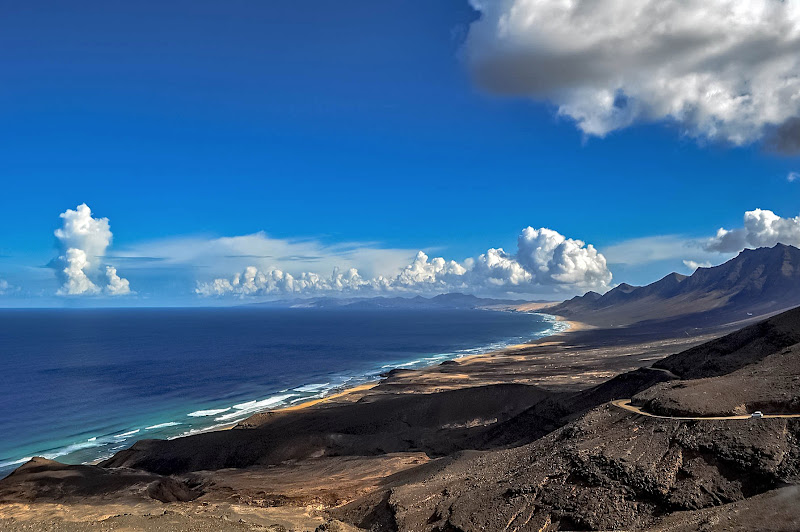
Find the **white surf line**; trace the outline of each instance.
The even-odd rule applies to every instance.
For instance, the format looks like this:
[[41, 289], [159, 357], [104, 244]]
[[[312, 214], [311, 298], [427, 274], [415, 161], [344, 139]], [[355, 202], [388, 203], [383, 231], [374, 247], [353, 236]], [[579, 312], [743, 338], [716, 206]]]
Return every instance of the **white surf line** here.
[[724, 416], [687, 417], [677, 416], [667, 416], [654, 414], [643, 411], [641, 408], [631, 405], [631, 399], [625, 399], [621, 400], [613, 400], [611, 404], [624, 410], [649, 417], [664, 419], [688, 421], [719, 420], [735, 420], [758, 419], [783, 418], [800, 418], [800, 414], [765, 414], [760, 418], [754, 418], [750, 415]]

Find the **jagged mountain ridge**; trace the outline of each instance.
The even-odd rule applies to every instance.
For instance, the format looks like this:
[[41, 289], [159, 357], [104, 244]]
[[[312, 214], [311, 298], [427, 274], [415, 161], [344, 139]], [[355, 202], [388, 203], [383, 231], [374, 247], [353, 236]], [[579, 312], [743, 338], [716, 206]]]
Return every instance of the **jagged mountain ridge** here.
[[690, 276], [672, 273], [649, 285], [637, 287], [622, 283], [602, 296], [593, 291], [550, 308], [549, 312], [604, 326], [616, 326], [648, 320], [661, 320], [687, 315], [705, 314], [708, 319], [719, 321], [739, 321], [773, 313], [800, 305], [800, 248], [779, 244], [771, 248], [748, 249], [721, 265], [708, 268], [699, 268]]

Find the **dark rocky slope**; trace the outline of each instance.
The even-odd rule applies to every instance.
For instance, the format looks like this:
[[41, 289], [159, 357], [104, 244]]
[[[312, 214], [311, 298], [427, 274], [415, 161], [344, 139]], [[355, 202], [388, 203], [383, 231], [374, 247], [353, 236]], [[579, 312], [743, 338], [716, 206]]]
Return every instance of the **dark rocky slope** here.
[[744, 415], [758, 410], [774, 414], [800, 414], [800, 344], [795, 344], [723, 376], [670, 382], [647, 389], [633, 398], [634, 404], [643, 406], [645, 410], [657, 414], [675, 416], [713, 416]]
[[133, 496], [142, 493], [153, 499], [163, 502], [191, 501], [201, 495], [200, 491], [184, 482], [150, 473], [122, 468], [111, 470], [89, 465], [67, 465], [43, 458], [34, 458], [0, 481], [0, 502], [53, 501], [64, 503], [83, 500], [88, 497], [126, 494]]
[[800, 342], [800, 308], [796, 308], [753, 325], [744, 328], [718, 339], [670, 356], [655, 363], [654, 367], [668, 370], [685, 379], [692, 379], [717, 376], [726, 374], [748, 365], [758, 362], [784, 348]]
[[661, 517], [673, 512], [695, 510], [738, 501], [800, 480], [800, 456], [798, 444], [800, 420], [781, 420], [701, 422], [684, 422], [635, 416], [606, 404], [532, 444], [508, 450], [464, 453], [438, 471], [334, 510], [334, 516], [374, 530], [453, 531], [482, 530], [604, 530], [637, 529], [655, 525]]
[[142, 440], [101, 464], [107, 468], [126, 467], [162, 474], [178, 474], [192, 471], [267, 465], [320, 456], [376, 455], [397, 452], [421, 451], [433, 456], [443, 456], [479, 444], [491, 425], [508, 420], [551, 394], [536, 387], [518, 384], [502, 384], [429, 394], [407, 394], [396, 396], [380, 396], [355, 403], [293, 412], [276, 412], [251, 418], [243, 428], [213, 432], [171, 440]]
[[580, 392], [568, 394], [553, 394], [534, 404], [523, 412], [504, 422], [498, 423], [490, 428], [482, 437], [480, 445], [471, 445], [472, 449], [489, 449], [499, 447], [519, 446], [535, 441], [593, 408], [613, 400], [629, 398], [659, 383], [670, 381], [676, 378], [668, 373], [650, 368], [641, 368], [634, 371], [624, 373], [592, 388]]
[[367, 456], [401, 452], [424, 452], [433, 457], [440, 457], [467, 449], [483, 450], [529, 443], [562, 426], [579, 414], [608, 401], [629, 397], [656, 384], [674, 378], [664, 371], [643, 368], [616, 377], [590, 389], [575, 393], [555, 393], [526, 385], [504, 384], [461, 389], [431, 394], [410, 394], [362, 399], [358, 403], [290, 413], [275, 412], [252, 417], [239, 428], [171, 440], [141, 440], [100, 465], [111, 468], [126, 467], [162, 474], [179, 474], [193, 471], [268, 465], [320, 456]]

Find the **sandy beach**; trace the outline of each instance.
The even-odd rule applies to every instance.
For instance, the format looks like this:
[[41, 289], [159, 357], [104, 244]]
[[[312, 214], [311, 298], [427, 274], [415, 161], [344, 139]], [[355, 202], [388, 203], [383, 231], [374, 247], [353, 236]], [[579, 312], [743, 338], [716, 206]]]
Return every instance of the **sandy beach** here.
[[278, 410], [286, 412], [296, 411], [322, 404], [347, 398], [352, 395], [366, 392], [372, 389], [379, 384], [379, 381], [375, 381], [351, 387], [324, 397], [307, 401], [294, 405], [279, 409]]

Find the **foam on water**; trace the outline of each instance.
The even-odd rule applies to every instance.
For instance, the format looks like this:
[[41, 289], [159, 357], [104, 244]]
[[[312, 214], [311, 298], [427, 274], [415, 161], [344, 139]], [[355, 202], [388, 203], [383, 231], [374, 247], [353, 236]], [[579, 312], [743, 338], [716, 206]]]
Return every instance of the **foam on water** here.
[[309, 384], [297, 387], [292, 390], [300, 392], [316, 392], [324, 389], [330, 386], [330, 381], [325, 383], [313, 384]]
[[302, 402], [306, 402], [310, 400], [322, 398], [326, 396], [327, 394], [323, 392], [309, 396], [299, 397], [295, 398], [288, 401], [288, 404], [294, 404]]
[[83, 450], [102, 446], [107, 444], [100, 439], [94, 439], [83, 442], [74, 443], [50, 452], [42, 453], [42, 456], [48, 459], [53, 459], [71, 454], [72, 453]]
[[232, 406], [235, 411], [215, 418], [215, 421], [228, 421], [244, 417], [262, 410], [268, 409], [283, 403], [287, 399], [293, 397], [293, 394], [278, 395], [262, 400], [256, 400]]
[[228, 407], [226, 408], [217, 409], [201, 410], [195, 411], [186, 415], [192, 417], [208, 417], [217, 415], [221, 413], [226, 412], [232, 408]]
[[145, 430], [153, 430], [170, 427], [176, 426], [182, 424], [178, 422], [164, 422], [166, 423], [162, 423], [146, 427], [145, 426]]
[[134, 430], [113, 436], [113, 438], [118, 439], [124, 439], [141, 431], [139, 430], [141, 429], [134, 429]]
[[5, 468], [13, 466], [21, 465], [31, 460], [33, 458], [31, 457], [25, 457], [20, 459], [11, 461], [4, 462], [0, 462], [0, 468]]

